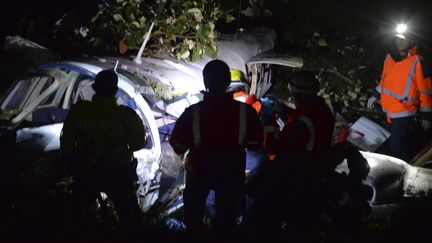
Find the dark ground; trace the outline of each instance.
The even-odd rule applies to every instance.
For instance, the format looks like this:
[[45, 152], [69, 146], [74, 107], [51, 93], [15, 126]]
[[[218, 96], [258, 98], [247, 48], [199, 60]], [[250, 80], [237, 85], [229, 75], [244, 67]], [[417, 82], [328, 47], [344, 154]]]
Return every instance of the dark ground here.
[[[71, 242], [72, 237], [70, 221], [71, 215], [71, 196], [67, 181], [61, 181], [52, 171], [54, 161], [38, 161], [42, 164], [32, 164], [29, 170], [15, 170], [21, 166], [12, 167], [2, 158], [0, 182], [2, 195], [1, 204], [2, 214], [1, 212], [0, 242]], [[291, 229], [283, 231], [280, 242], [392, 242], [429, 242], [431, 237], [430, 230], [430, 220], [432, 216], [432, 203], [429, 199], [405, 205], [401, 204], [399, 208], [381, 208], [379, 218], [369, 218], [364, 221], [364, 225], [357, 231], [349, 232], [343, 229], [350, 225], [337, 225], [330, 222], [320, 224], [319, 229], [311, 232], [302, 232]], [[181, 223], [183, 211], [180, 210], [166, 218], [158, 219], [145, 214], [139, 232], [131, 238], [127, 240], [117, 232], [111, 208], [104, 213], [100, 210], [96, 211], [91, 214], [93, 229], [87, 236], [90, 242], [162, 242], [189, 242]], [[162, 166], [164, 173], [161, 183], [161, 191], [165, 191], [175, 180], [175, 168], [174, 161], [165, 160]], [[209, 242], [213, 239], [210, 232], [204, 242]], [[269, 195], [269, 201], [275, 198]], [[247, 239], [247, 235], [243, 235], [242, 239]], [[379, 215], [376, 210], [373, 215]], [[301, 208], [297, 210], [309, 210]]]
[[[2, 213], [1, 242], [71, 242], [70, 220], [70, 194], [63, 192], [48, 192], [36, 194], [35, 192], [22, 191], [9, 207], [6, 212]], [[304, 234], [297, 232], [286, 232], [284, 236], [287, 242], [417, 242], [430, 242], [430, 220], [432, 212], [429, 202], [399, 210], [395, 218], [386, 218], [379, 220], [369, 220], [366, 224], [364, 230], [356, 236], [350, 235], [345, 232], [340, 232], [340, 229], [323, 226], [323, 230]], [[140, 232], [134, 236], [134, 242], [188, 242], [185, 234], [182, 228], [176, 229], [176, 224], [171, 224], [172, 229], [161, 220], [157, 222], [144, 222], [140, 228]], [[112, 226], [112, 220], [99, 218], [99, 214], [94, 214], [94, 228], [88, 235], [92, 242], [125, 242]], [[181, 219], [181, 210], [176, 217]], [[8, 188], [13, 189], [17, 192], [17, 188]], [[293, 233], [292, 239], [289, 233]]]

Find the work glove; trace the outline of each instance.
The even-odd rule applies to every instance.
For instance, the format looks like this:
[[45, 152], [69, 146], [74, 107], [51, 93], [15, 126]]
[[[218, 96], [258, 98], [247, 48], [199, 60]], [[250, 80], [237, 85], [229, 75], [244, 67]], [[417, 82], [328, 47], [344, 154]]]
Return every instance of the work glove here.
[[431, 127], [431, 121], [425, 120], [420, 120], [422, 128], [424, 129], [422, 130], [429, 130]]
[[367, 108], [369, 109], [373, 109], [374, 106], [377, 102], [379, 100], [375, 97], [373, 96], [369, 98], [367, 104]]

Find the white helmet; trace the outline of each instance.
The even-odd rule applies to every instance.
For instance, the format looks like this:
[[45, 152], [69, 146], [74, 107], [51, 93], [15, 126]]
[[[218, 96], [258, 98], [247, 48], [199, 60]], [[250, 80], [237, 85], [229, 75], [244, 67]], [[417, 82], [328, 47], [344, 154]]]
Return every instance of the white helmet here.
[[396, 32], [395, 36], [402, 39], [415, 39], [415, 37], [410, 29], [407, 24], [403, 23], [396, 25], [395, 33]]

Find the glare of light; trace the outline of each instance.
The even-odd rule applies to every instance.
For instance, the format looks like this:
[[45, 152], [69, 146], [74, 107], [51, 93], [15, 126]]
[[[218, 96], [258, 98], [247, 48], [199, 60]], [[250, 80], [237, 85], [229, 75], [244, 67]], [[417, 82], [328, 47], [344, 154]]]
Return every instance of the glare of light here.
[[408, 27], [407, 26], [406, 24], [398, 24], [396, 28], [396, 32], [399, 34], [402, 34], [406, 32]]
[[370, 168], [373, 168], [377, 166], [378, 164], [378, 163], [375, 158], [371, 158], [373, 159], [369, 159], [367, 160]]

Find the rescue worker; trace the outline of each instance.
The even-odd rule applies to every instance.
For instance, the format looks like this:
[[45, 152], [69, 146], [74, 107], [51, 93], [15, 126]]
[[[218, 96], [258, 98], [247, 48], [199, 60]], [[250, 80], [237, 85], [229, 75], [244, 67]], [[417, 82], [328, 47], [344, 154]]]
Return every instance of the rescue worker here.
[[[243, 72], [237, 69], [230, 69], [231, 79], [231, 83], [227, 89], [227, 92], [231, 92], [234, 99], [245, 104], [249, 105], [254, 108], [257, 113], [260, 117], [261, 122], [263, 123], [263, 117], [261, 112], [263, 106], [260, 99], [259, 100], [255, 94], [250, 93], [249, 85], [243, 74]], [[253, 177], [257, 172], [262, 163], [266, 161], [269, 155], [268, 155], [266, 150], [264, 144], [256, 149], [250, 150], [246, 148], [246, 167], [245, 174], [246, 172], [245, 183], [246, 187], [248, 187], [249, 179]], [[240, 213], [239, 218], [242, 222], [245, 217], [246, 217], [250, 207], [253, 203], [253, 198], [249, 195], [245, 195], [244, 199], [246, 203], [242, 204], [246, 208], [240, 208]], [[266, 131], [266, 126], [262, 123], [264, 131], [264, 142], [267, 136]]]
[[279, 131], [279, 127], [276, 121], [277, 119], [276, 115], [273, 110], [273, 106], [275, 102], [271, 95], [263, 98], [266, 103], [265, 104], [253, 94], [250, 94], [249, 90], [249, 86], [246, 81], [243, 74], [240, 70], [236, 69], [230, 69], [231, 77], [231, 83], [228, 88], [227, 92], [232, 92], [235, 100], [245, 103], [252, 106], [256, 111], [260, 117], [263, 124], [264, 134], [264, 148], [268, 155], [267, 155], [269, 160], [273, 160], [275, 156], [274, 151], [271, 151], [269, 143], [273, 141], [277, 135]]
[[257, 113], [249, 106], [237, 101], [233, 100], [232, 93], [225, 93], [230, 81], [230, 70], [226, 63], [220, 60], [213, 60], [207, 63], [203, 71], [203, 77], [206, 90], [202, 101], [187, 108], [177, 121], [170, 139], [170, 143], [177, 154], [182, 155], [187, 153], [185, 162], [186, 174], [186, 187], [183, 195], [184, 199], [185, 221], [188, 233], [193, 237], [199, 238], [204, 232], [205, 203], [210, 189], [215, 190], [216, 212], [214, 223], [214, 228], [216, 236], [228, 239], [236, 233], [236, 217], [245, 176], [245, 148], [251, 149], [259, 148], [263, 140], [262, 127]]
[[414, 154], [410, 154], [410, 146], [409, 133], [410, 129], [414, 124], [415, 116], [420, 114], [420, 121], [422, 129], [426, 130], [430, 130], [432, 117], [432, 88], [430, 75], [424, 63], [422, 58], [417, 52], [416, 39], [413, 33], [408, 31], [406, 25], [399, 25], [397, 29], [395, 48], [388, 53], [385, 59], [380, 82], [376, 88], [373, 96], [369, 98], [367, 105], [369, 109], [373, 108], [375, 103], [379, 100], [383, 110], [386, 114], [391, 131], [390, 142], [390, 152], [392, 156], [408, 161], [411, 159]]
[[79, 232], [86, 232], [89, 220], [88, 216], [89, 210], [101, 192], [106, 193], [113, 202], [118, 215], [122, 232], [127, 233], [135, 227], [138, 222], [140, 212], [136, 195], [136, 183], [137, 177], [136, 170], [137, 162], [132, 153], [144, 147], [146, 143], [145, 131], [142, 121], [135, 111], [126, 106], [118, 105], [115, 96], [117, 91], [118, 75], [112, 70], [103, 70], [97, 74], [93, 86], [95, 93], [91, 101], [82, 100], [72, 106], [69, 111], [63, 127], [60, 139], [62, 156], [66, 162], [73, 179], [72, 196], [73, 209], [72, 216], [74, 226], [78, 232], [73, 236], [79, 236]]
[[303, 153], [306, 151], [318, 154], [322, 153], [331, 147], [332, 137], [335, 121], [332, 111], [322, 97], [317, 96], [319, 89], [319, 82], [312, 72], [302, 71], [293, 75], [288, 85], [288, 91], [290, 95], [290, 101], [295, 105], [295, 110], [290, 113], [279, 136], [279, 144], [277, 150], [277, 156], [283, 159], [287, 156], [292, 156], [292, 154]]
[[259, 99], [253, 94], [249, 94], [249, 88], [245, 80], [244, 81], [244, 76], [242, 72], [239, 70], [235, 69], [231, 69], [230, 71], [231, 77], [231, 83], [228, 88], [227, 92], [233, 92], [233, 98], [238, 101], [245, 103], [252, 106], [256, 111], [259, 115], [261, 112], [262, 105]]
[[[310, 220], [317, 215], [316, 199], [320, 199], [318, 190], [321, 178], [327, 173], [333, 169], [333, 165], [324, 160], [324, 156], [331, 147], [332, 137], [335, 121], [332, 112], [323, 99], [317, 95], [319, 88], [319, 81], [311, 72], [301, 71], [294, 74], [288, 83], [289, 100], [283, 101], [295, 104], [295, 109], [289, 113], [283, 128], [279, 135], [276, 149], [276, 158], [270, 166], [262, 168], [264, 170], [261, 175], [260, 182], [254, 183], [262, 188], [255, 189], [255, 205], [251, 211], [248, 224], [249, 230], [253, 237], [258, 242], [277, 236], [281, 222], [286, 216], [296, 224], [304, 226], [311, 224]], [[267, 198], [268, 194], [276, 198], [270, 202]]]
[[[288, 116], [284, 126], [280, 133], [278, 145], [276, 149], [276, 178], [283, 178], [282, 171], [289, 170], [292, 176], [290, 181], [293, 186], [291, 192], [300, 199], [294, 199], [294, 202], [290, 196], [283, 197], [282, 202], [289, 202], [291, 207], [305, 210], [293, 210], [286, 213], [298, 221], [296, 223], [302, 226], [313, 223], [314, 217], [317, 217], [319, 208], [315, 201], [321, 198], [319, 190], [322, 180], [330, 172], [334, 169], [331, 161], [326, 160], [326, 154], [330, 150], [332, 143], [332, 136], [335, 124], [335, 120], [332, 112], [322, 97], [317, 96], [319, 89], [319, 82], [312, 72], [302, 71], [293, 75], [288, 84], [288, 91], [290, 95], [290, 102], [294, 103], [295, 109]], [[282, 186], [290, 184], [280, 180], [277, 184]]]

